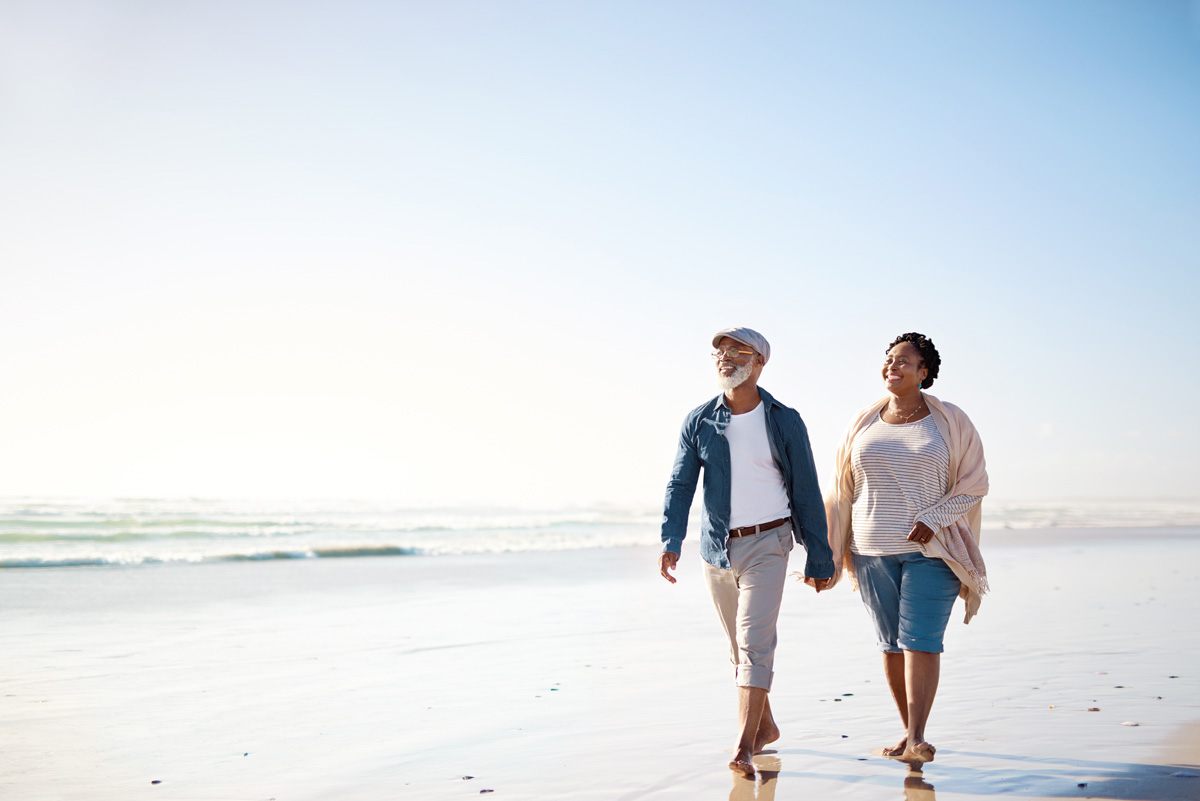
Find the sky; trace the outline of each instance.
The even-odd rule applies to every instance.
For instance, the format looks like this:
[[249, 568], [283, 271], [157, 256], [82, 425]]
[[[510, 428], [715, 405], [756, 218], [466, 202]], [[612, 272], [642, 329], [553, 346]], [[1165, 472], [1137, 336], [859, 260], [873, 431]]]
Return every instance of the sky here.
[[684, 414], [716, 394], [709, 342], [717, 329], [740, 324], [762, 331], [773, 347], [760, 384], [805, 417], [822, 480], [832, 476], [835, 447], [856, 410], [883, 394], [879, 370], [886, 344], [906, 330], [930, 335], [944, 361], [932, 394], [967, 411], [982, 436], [996, 499], [1197, 497], [1200, 462], [1197, 298], [1200, 294], [1200, 3], [1178, 0], [982, 0], [978, 2], [366, 2], [0, 1], [0, 496], [365, 498], [410, 505], [660, 505]]

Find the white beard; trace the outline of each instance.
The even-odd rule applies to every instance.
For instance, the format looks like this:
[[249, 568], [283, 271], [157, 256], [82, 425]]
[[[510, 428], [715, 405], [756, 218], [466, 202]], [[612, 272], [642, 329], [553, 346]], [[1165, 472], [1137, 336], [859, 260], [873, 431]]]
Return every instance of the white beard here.
[[717, 377], [717, 382], [720, 388], [727, 391], [736, 388], [750, 378], [754, 366], [752, 361], [744, 365], [737, 367], [733, 373], [727, 376], [718, 372]]

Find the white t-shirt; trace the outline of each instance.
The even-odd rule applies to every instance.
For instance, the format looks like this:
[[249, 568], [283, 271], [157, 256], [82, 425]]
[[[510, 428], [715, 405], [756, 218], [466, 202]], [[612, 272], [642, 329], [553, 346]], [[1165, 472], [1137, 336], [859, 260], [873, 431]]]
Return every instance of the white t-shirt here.
[[761, 400], [754, 410], [740, 415], [732, 415], [725, 433], [730, 449], [731, 497], [731, 529], [790, 517], [790, 508], [783, 477], [773, 459], [767, 433], [764, 405]]

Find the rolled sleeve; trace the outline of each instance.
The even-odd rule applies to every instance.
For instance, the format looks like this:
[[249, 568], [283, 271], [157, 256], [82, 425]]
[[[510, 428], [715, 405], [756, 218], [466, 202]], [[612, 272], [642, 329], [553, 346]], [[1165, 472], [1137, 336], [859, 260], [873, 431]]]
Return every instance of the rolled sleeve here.
[[917, 518], [917, 522], [923, 522], [932, 529], [936, 531], [949, 525], [964, 515], [981, 500], [981, 497], [965, 494], [961, 494], [952, 497], [925, 511]]

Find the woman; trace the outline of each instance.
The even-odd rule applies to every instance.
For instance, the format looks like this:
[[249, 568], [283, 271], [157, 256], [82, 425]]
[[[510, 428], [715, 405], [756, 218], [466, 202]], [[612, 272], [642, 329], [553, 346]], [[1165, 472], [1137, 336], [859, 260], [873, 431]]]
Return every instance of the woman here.
[[936, 749], [925, 738], [925, 728], [937, 690], [943, 637], [955, 598], [964, 597], [967, 623], [978, 609], [981, 595], [987, 591], [986, 573], [978, 547], [980, 528], [980, 502], [988, 487], [982, 446], [974, 426], [960, 409], [921, 392], [937, 378], [941, 360], [932, 342], [920, 333], [907, 333], [896, 338], [887, 350], [881, 374], [888, 394], [861, 411], [851, 424], [837, 455], [836, 479], [825, 500], [837, 580], [843, 565], [857, 585], [877, 631], [886, 678], [906, 731], [897, 744], [881, 750], [884, 755], [910, 762], [933, 761]]

